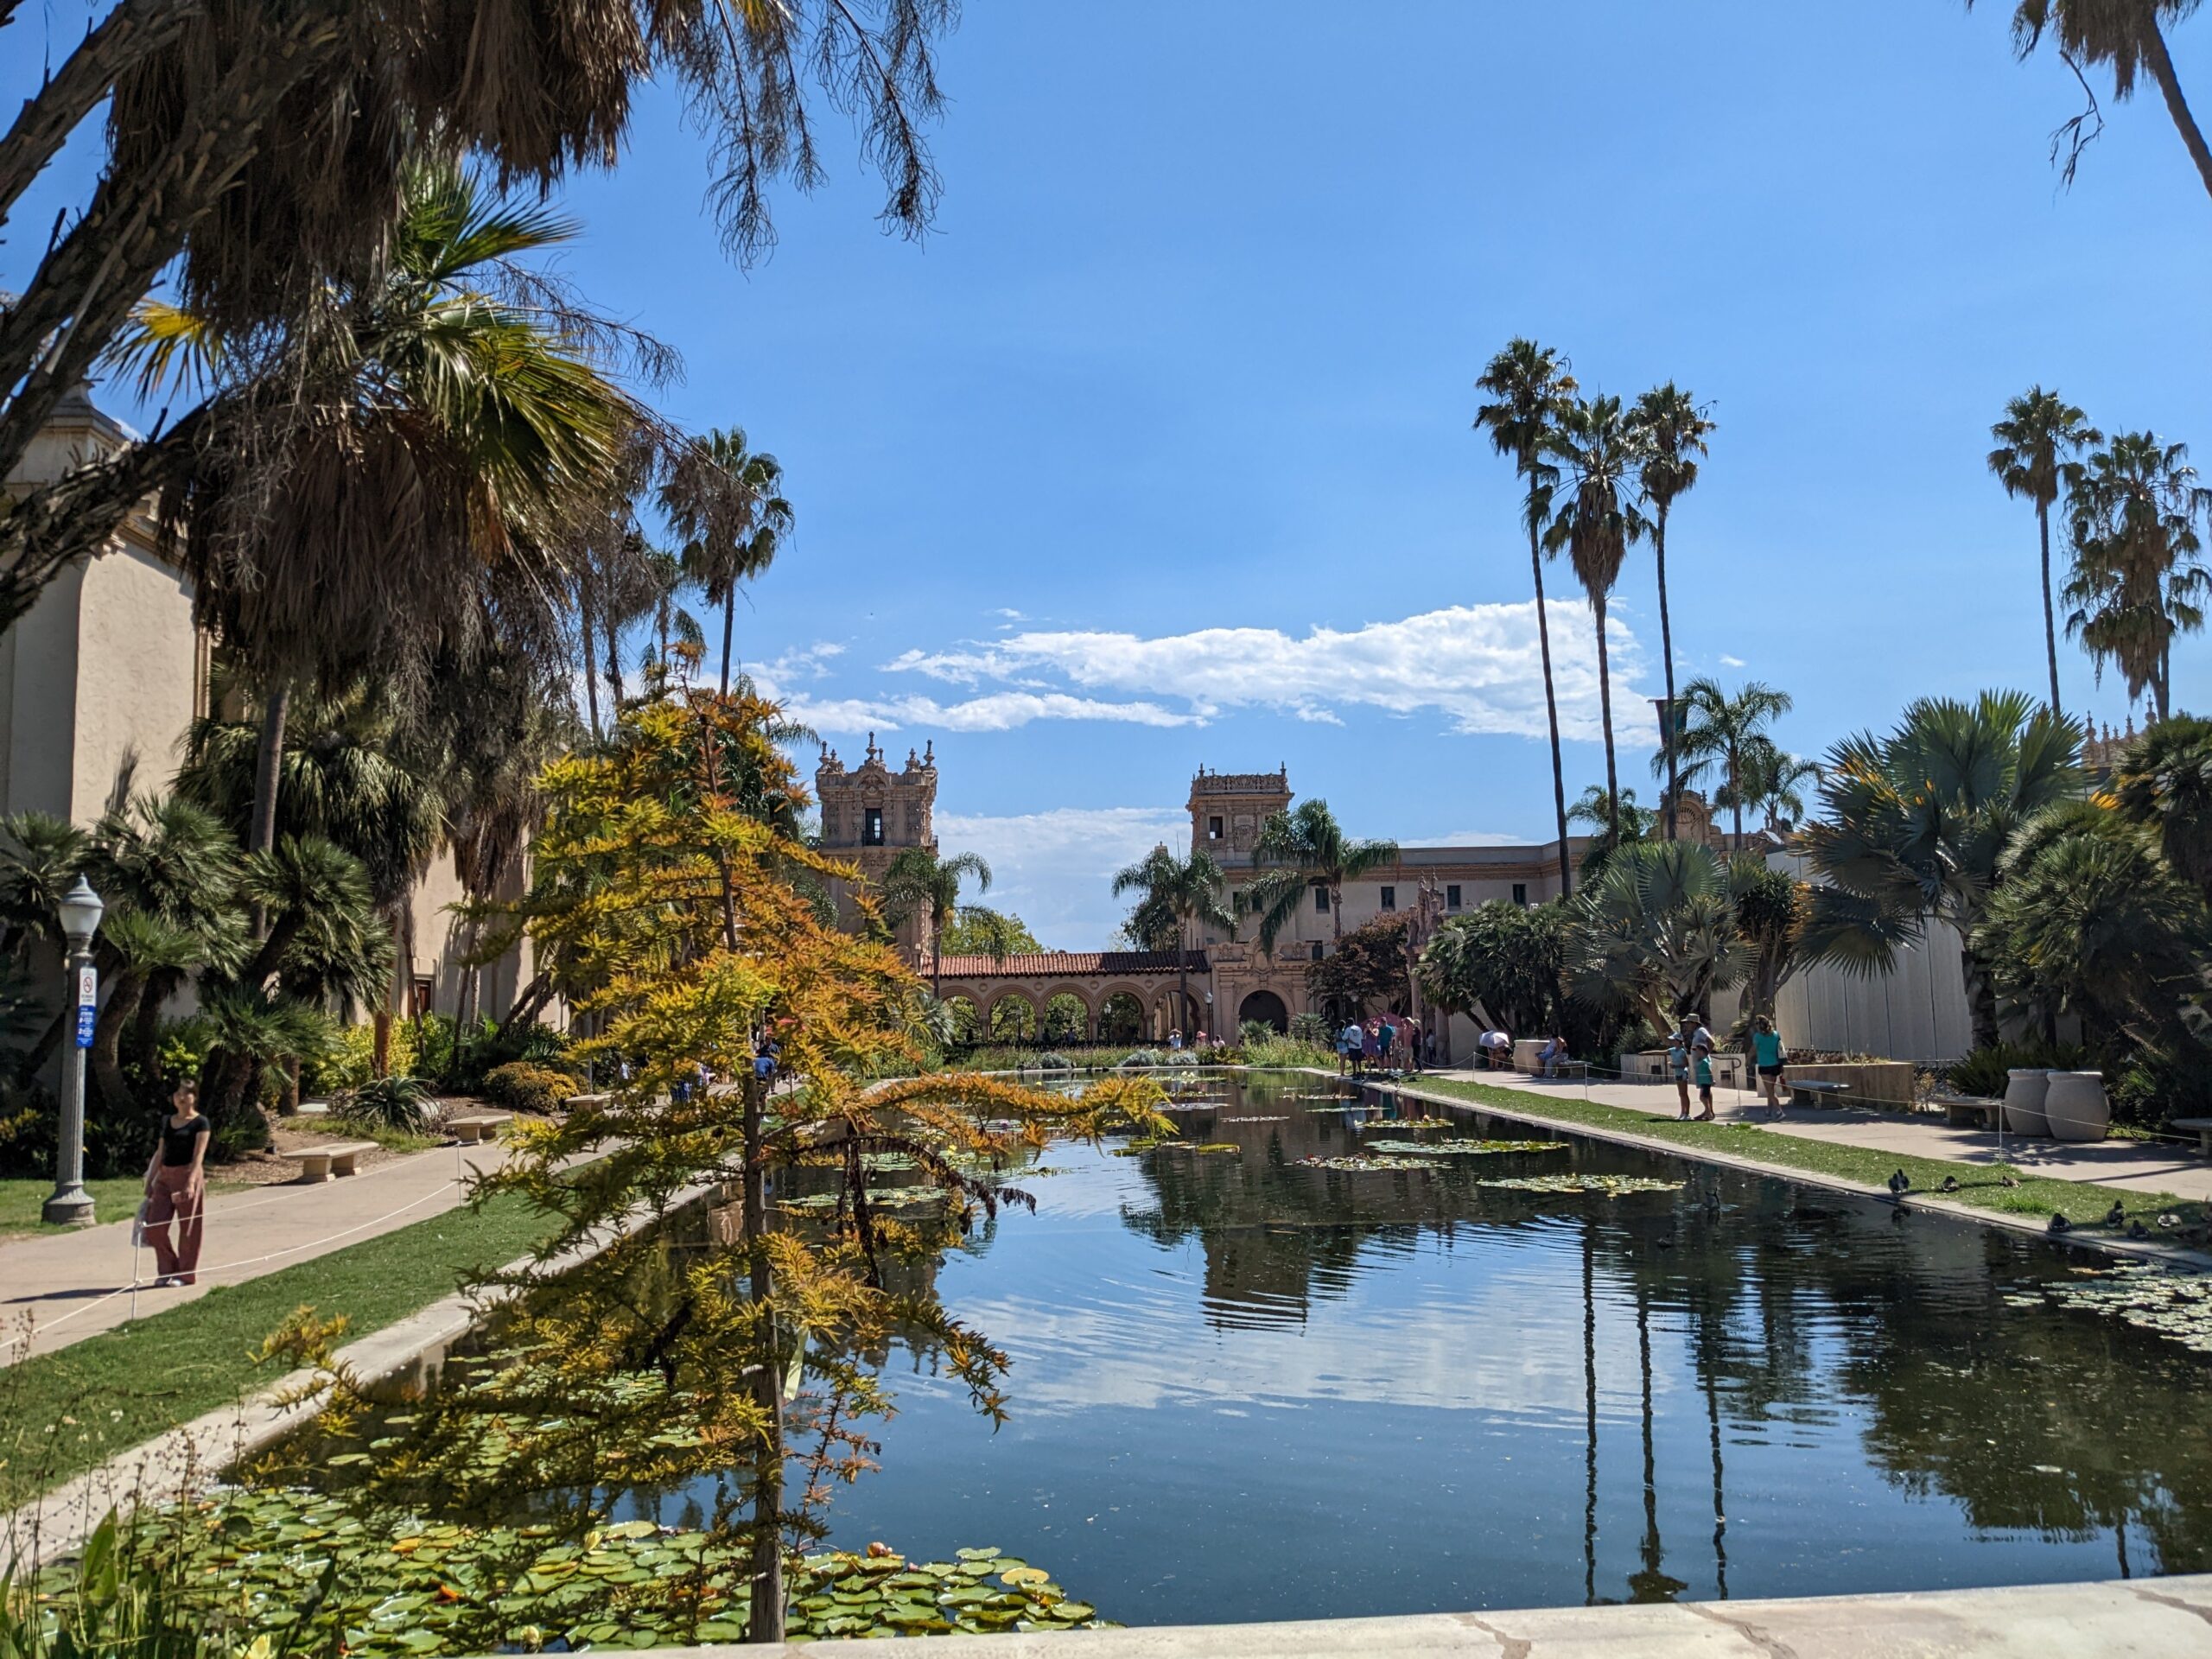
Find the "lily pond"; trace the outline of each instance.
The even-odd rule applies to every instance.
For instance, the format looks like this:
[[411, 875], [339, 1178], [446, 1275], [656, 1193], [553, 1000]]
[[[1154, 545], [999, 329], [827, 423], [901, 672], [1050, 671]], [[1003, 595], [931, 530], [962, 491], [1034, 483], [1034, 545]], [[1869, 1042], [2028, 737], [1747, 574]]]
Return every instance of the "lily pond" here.
[[[827, 1537], [791, 1579], [795, 1636], [1301, 1618], [1497, 1607], [1937, 1588], [2212, 1570], [2212, 1280], [2109, 1267], [2056, 1243], [1548, 1131], [1522, 1121], [1410, 1103], [1302, 1076], [1173, 1077], [1178, 1138], [1056, 1143], [1016, 1178], [1038, 1208], [1003, 1211], [936, 1268], [948, 1308], [1010, 1352], [1009, 1421], [995, 1432], [928, 1353], [893, 1350], [882, 1366], [899, 1410], [879, 1431], [880, 1470], [834, 1492]], [[207, 1581], [273, 1630], [329, 1592], [339, 1560], [350, 1589], [319, 1615], [364, 1656], [731, 1640], [742, 1630], [743, 1573], [696, 1531], [722, 1495], [704, 1482], [618, 1497], [609, 1522], [578, 1542], [524, 1512], [488, 1530], [421, 1522], [388, 1537], [326, 1497], [296, 1488], [234, 1491], [217, 1500]], [[797, 1217], [819, 1208], [819, 1172], [798, 1172], [776, 1197]], [[918, 1177], [886, 1160], [876, 1198], [890, 1205]], [[337, 1474], [391, 1440], [315, 1454]], [[498, 1362], [461, 1354], [445, 1376], [482, 1376]]]
[[[1206, 1101], [1176, 1112], [1185, 1145], [1052, 1147], [1035, 1215], [1010, 1214], [944, 1263], [938, 1287], [949, 1306], [1011, 1351], [1010, 1421], [995, 1433], [924, 1360], [892, 1360], [899, 1414], [881, 1428], [881, 1469], [835, 1497], [831, 1544], [856, 1552], [880, 1539], [918, 1561], [983, 1545], [1042, 1564], [1103, 1617], [1137, 1625], [1989, 1585], [2212, 1570], [2212, 1357], [2080, 1295], [2098, 1258], [2033, 1238], [1469, 1113], [1408, 1128], [1438, 1108], [1357, 1107], [1318, 1079], [1261, 1076], [1197, 1083]], [[628, 1511], [679, 1525], [708, 1496], [679, 1491]]]

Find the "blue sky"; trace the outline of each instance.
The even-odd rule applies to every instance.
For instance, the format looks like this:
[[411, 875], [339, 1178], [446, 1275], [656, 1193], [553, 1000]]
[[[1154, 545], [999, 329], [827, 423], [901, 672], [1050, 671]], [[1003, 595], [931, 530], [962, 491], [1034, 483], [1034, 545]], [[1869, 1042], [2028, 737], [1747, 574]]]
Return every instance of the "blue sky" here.
[[[2204, 378], [2212, 322], [2197, 294], [2212, 247], [2212, 210], [2156, 98], [2114, 106], [2069, 193], [2044, 152], [2080, 94], [2056, 60], [2012, 60], [2004, 6], [1880, 0], [1847, 9], [1725, 4], [1053, 6], [975, 2], [942, 53], [950, 109], [934, 141], [946, 188], [938, 232], [919, 247], [881, 234], [875, 185], [832, 121], [829, 187], [780, 203], [781, 246], [750, 273], [728, 264], [705, 205], [706, 149], [669, 99], [645, 99], [619, 173], [578, 181], [563, 200], [587, 227], [565, 268], [599, 303], [679, 346], [688, 372], [661, 401], [689, 424], [739, 424], [783, 461], [800, 530], [739, 616], [741, 655], [852, 760], [872, 726], [893, 759], [932, 739], [941, 764], [940, 839], [991, 858], [1003, 901], [1055, 946], [1097, 947], [1117, 919], [1106, 876], [1179, 824], [1192, 770], [1287, 766], [1357, 832], [1423, 840], [1547, 836], [1550, 782], [1512, 474], [1469, 430], [1483, 360], [1516, 332], [1567, 351], [1585, 385], [1628, 396], [1670, 377], [1710, 402], [1720, 430], [1671, 537], [1678, 673], [1767, 679], [1798, 700], [1780, 734], [1801, 753], [1892, 718], [1910, 696], [2043, 683], [2032, 518], [1986, 474], [1988, 423], [2031, 381], [2057, 385], [2107, 429], [2150, 427], [2212, 453]], [[1659, 648], [1649, 552], [1637, 554], [1616, 595], [1616, 729], [1644, 798]], [[1567, 702], [1569, 793], [1603, 776], [1588, 615], [1569, 603], [1552, 613]], [[66, 50], [85, 14], [58, 3], [0, 34], [0, 99], [28, 90], [45, 37]], [[83, 175], [78, 157], [21, 211], [0, 261], [13, 281]], [[2062, 645], [2069, 704], [2118, 720], [2125, 693]], [[2176, 37], [2183, 80], [2212, 108], [2212, 22]], [[2196, 703], [2210, 646], [2193, 640], [2177, 653], [2177, 699]]]

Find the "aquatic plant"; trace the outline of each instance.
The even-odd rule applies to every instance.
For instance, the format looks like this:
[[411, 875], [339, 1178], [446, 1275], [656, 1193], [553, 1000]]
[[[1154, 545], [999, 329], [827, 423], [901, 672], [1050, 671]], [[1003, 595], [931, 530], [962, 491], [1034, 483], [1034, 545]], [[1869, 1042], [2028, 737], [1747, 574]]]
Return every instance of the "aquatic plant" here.
[[1426, 1158], [1349, 1154], [1334, 1156], [1306, 1156], [1295, 1160], [1294, 1166], [1351, 1173], [1387, 1170], [1433, 1170], [1437, 1166]]
[[1379, 1138], [1364, 1143], [1371, 1152], [1391, 1154], [1409, 1154], [1435, 1156], [1548, 1153], [1568, 1149], [1568, 1143], [1547, 1141], [1514, 1140], [1472, 1140], [1443, 1141], [1429, 1143]]
[[1644, 1177], [1612, 1174], [1569, 1174], [1561, 1175], [1485, 1179], [1476, 1182], [1477, 1186], [1552, 1194], [1595, 1194], [1609, 1198], [1639, 1192], [1675, 1192], [1682, 1190], [1685, 1183]]
[[2045, 1284], [2039, 1291], [2009, 1294], [2004, 1299], [2009, 1306], [2038, 1309], [2049, 1305], [2100, 1314], [2149, 1332], [2200, 1353], [2212, 1354], [2212, 1274], [2177, 1270], [2158, 1263], [2124, 1264], [2107, 1270], [2079, 1270], [2070, 1278]]

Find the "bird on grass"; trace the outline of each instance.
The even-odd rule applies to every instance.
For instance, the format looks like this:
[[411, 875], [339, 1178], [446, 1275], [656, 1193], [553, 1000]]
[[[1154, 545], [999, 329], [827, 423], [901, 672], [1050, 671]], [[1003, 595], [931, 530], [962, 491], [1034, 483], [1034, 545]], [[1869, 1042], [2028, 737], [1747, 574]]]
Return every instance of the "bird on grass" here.
[[1887, 1185], [1893, 1197], [1902, 1197], [1911, 1186], [1910, 1179], [1901, 1167], [1888, 1179]]
[[2063, 1212], [2055, 1211], [2051, 1214], [2048, 1225], [2048, 1231], [2054, 1235], [2064, 1234], [2071, 1231], [2072, 1224]]
[[2173, 1211], [2160, 1212], [2157, 1218], [2157, 1224], [2159, 1228], [2169, 1230], [2179, 1228], [2183, 1224], [2181, 1217]]
[[2001, 1185], [2008, 1189], [2017, 1188], [2020, 1184], [2017, 1177], [2008, 1170], [2000, 1176]]
[[2127, 1236], [2130, 1239], [2138, 1241], [2148, 1239], [2152, 1236], [2150, 1230], [2139, 1218], [2129, 1226]]
[[2116, 1198], [2104, 1217], [2104, 1224], [2109, 1227], [2118, 1228], [2124, 1225], [2126, 1218], [2124, 1205]]
[[1952, 1175], [1947, 1175], [1939, 1190], [1945, 1193], [1955, 1193], [1961, 1190], [1961, 1185], [1956, 1177]]

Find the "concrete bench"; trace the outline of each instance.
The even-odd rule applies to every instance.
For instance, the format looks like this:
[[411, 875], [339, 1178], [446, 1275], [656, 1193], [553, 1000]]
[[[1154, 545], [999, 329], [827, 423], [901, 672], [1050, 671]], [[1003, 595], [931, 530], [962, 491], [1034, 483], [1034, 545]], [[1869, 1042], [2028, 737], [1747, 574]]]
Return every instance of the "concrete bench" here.
[[334, 1176], [351, 1176], [356, 1173], [356, 1160], [362, 1154], [377, 1150], [374, 1142], [346, 1143], [342, 1142], [321, 1145], [287, 1154], [300, 1164], [302, 1181], [316, 1182], [330, 1179]]
[[1986, 1128], [1993, 1128], [2001, 1109], [2001, 1101], [1982, 1097], [1952, 1095], [1935, 1096], [1936, 1103], [1942, 1106], [1948, 1125], [1973, 1125]]
[[1831, 1106], [1840, 1104], [1848, 1091], [1847, 1085], [1838, 1082], [1793, 1080], [1789, 1084], [1792, 1105]]
[[2193, 1117], [2171, 1120], [2169, 1127], [2177, 1130], [2197, 1135], [2200, 1140], [2200, 1148], [2204, 1156], [2212, 1157], [2212, 1117]]
[[463, 1145], [477, 1144], [485, 1140], [496, 1139], [499, 1128], [512, 1120], [512, 1113], [499, 1112], [459, 1117], [449, 1120], [447, 1125]]

